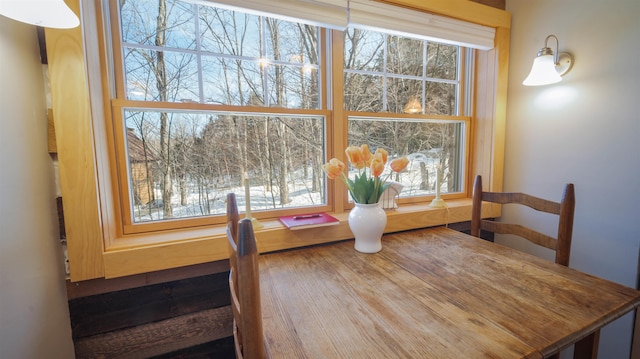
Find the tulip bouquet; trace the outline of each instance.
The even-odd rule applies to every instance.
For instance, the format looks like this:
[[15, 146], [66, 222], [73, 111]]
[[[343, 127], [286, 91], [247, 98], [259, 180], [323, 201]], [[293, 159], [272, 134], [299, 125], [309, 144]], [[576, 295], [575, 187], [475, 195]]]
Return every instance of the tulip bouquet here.
[[378, 203], [383, 192], [390, 184], [386, 182], [393, 172], [401, 172], [408, 164], [409, 160], [405, 157], [398, 158], [391, 161], [390, 166], [391, 170], [385, 179], [380, 179], [387, 162], [388, 152], [382, 148], [378, 148], [375, 153], [371, 153], [367, 144], [363, 144], [359, 147], [355, 146], [348, 146], [345, 151], [349, 162], [358, 172], [352, 181], [345, 173], [346, 164], [334, 157], [322, 167], [329, 179], [335, 179], [340, 177], [347, 186], [352, 199], [357, 203], [364, 204], [371, 204]]

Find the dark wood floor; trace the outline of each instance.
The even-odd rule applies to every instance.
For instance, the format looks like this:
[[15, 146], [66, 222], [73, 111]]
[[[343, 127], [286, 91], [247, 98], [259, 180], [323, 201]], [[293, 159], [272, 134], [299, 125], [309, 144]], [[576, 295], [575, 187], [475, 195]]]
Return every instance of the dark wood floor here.
[[153, 357], [153, 359], [198, 359], [202, 358], [221, 359], [235, 359], [234, 346], [233, 337], [227, 337], [218, 340], [187, 348], [177, 351]]
[[77, 358], [234, 358], [231, 330], [232, 317], [229, 303], [228, 272], [214, 274], [71, 299], [69, 305], [72, 329]]

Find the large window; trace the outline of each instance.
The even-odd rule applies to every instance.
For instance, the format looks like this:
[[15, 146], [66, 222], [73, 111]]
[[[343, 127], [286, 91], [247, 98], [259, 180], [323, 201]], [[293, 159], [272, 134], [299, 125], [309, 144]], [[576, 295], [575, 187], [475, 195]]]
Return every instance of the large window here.
[[[464, 70], [460, 64], [466, 50], [458, 46], [355, 28], [346, 29], [342, 40], [332, 39], [330, 29], [231, 9], [174, 0], [129, 0], [117, 3], [118, 23], [112, 23], [116, 90], [112, 108], [118, 157], [120, 205], [125, 233], [193, 226], [198, 218], [209, 218], [208, 223], [223, 223], [226, 192], [244, 193], [244, 177], [250, 178], [251, 211], [259, 217], [274, 217], [281, 213], [331, 210], [332, 202], [347, 196], [330, 197], [321, 165], [330, 157], [343, 155], [330, 147], [338, 135], [346, 132], [348, 144], [368, 143], [372, 149], [384, 147], [391, 157], [410, 156], [411, 165], [394, 179], [405, 186], [400, 196], [407, 201], [427, 201], [435, 192], [435, 167], [442, 168], [441, 193], [458, 193], [462, 191], [469, 120], [463, 116]], [[344, 73], [343, 91], [336, 93], [331, 71]], [[331, 63], [333, 48], [344, 49], [341, 63]], [[344, 117], [335, 117], [335, 106], [343, 107]], [[324, 46], [332, 41], [343, 41], [343, 46]], [[239, 208], [244, 209], [244, 196], [239, 196]]]
[[[456, 116], [463, 112], [461, 100], [462, 94], [460, 61], [462, 49], [458, 46], [365, 30], [350, 28], [345, 33], [344, 70], [344, 105], [349, 114], [348, 128], [349, 144], [367, 143], [374, 147], [384, 147], [393, 157], [406, 156], [411, 160], [407, 169], [392, 179], [404, 185], [399, 197], [408, 198], [419, 198], [436, 193], [436, 168], [440, 168], [441, 177], [439, 181], [442, 193], [461, 192], [464, 169], [462, 161], [468, 122]], [[409, 114], [404, 117], [397, 117], [388, 113]], [[360, 113], [372, 113], [364, 116]]]
[[[250, 178], [251, 210], [260, 211], [327, 205], [325, 183], [320, 167], [325, 157], [326, 112], [323, 112], [322, 76], [319, 45], [321, 29], [314, 26], [240, 12], [170, 0], [131, 0], [119, 3], [120, 25], [113, 30], [121, 36], [115, 47], [122, 50], [113, 56], [122, 58], [122, 75], [116, 78], [123, 101], [114, 103], [114, 115], [126, 150], [119, 160], [128, 164], [120, 179], [123, 188], [128, 188], [122, 207], [125, 226], [129, 232], [145, 231], [133, 224], [225, 214], [225, 194], [230, 191], [243, 192], [244, 177]], [[239, 207], [246, 206], [241, 195]], [[175, 226], [190, 225], [183, 221]]]
[[[229, 190], [242, 192], [239, 181], [248, 172], [253, 193], [265, 193], [264, 202], [271, 205], [253, 212], [266, 227], [256, 233], [261, 251], [278, 250], [351, 238], [346, 219], [350, 204], [341, 181], [323, 182], [323, 175], [318, 174], [320, 193], [307, 182], [299, 182], [300, 153], [321, 145], [320, 162], [334, 156], [344, 158], [344, 146], [368, 141], [372, 148], [383, 145], [395, 154], [416, 153], [428, 173], [401, 173], [401, 181], [412, 179], [397, 211], [388, 214], [388, 232], [468, 220], [470, 211], [470, 174], [482, 174], [491, 190], [501, 190], [502, 182], [510, 14], [472, 1], [413, 2], [412, 11], [401, 5], [408, 1], [349, 1], [365, 10], [374, 6], [381, 11], [350, 12], [351, 27], [384, 34], [389, 28], [397, 39], [417, 39], [405, 34], [421, 28], [422, 51], [440, 41], [449, 45], [470, 46], [474, 49], [456, 48], [456, 77], [443, 77], [433, 72], [387, 70], [370, 61], [367, 67], [346, 69], [344, 57], [351, 45], [344, 39], [354, 29], [343, 30], [347, 14], [335, 14], [329, 30], [322, 27], [331, 14], [317, 10], [341, 6], [345, 1], [265, 0], [238, 1], [218, 0], [227, 4], [262, 4], [249, 15], [237, 9], [227, 25], [259, 29], [260, 41], [248, 38], [249, 31], [219, 33], [214, 37], [221, 48], [216, 50], [204, 39], [201, 17], [215, 10], [173, 1], [110, 0], [101, 2], [81, 1], [82, 31], [61, 31], [46, 29], [49, 52], [49, 72], [56, 129], [59, 141], [60, 181], [64, 202], [71, 281], [117, 277], [227, 259], [227, 248], [222, 215], [213, 213], [218, 198]], [[304, 127], [315, 125], [321, 133], [303, 138], [297, 128], [288, 138], [300, 141], [283, 157], [292, 161], [287, 170], [296, 169], [290, 199], [300, 192], [313, 197], [305, 206], [272, 208], [280, 193], [273, 187], [278, 173], [265, 180], [259, 161], [269, 157], [251, 141], [257, 133], [256, 123], [289, 125], [300, 120]], [[316, 19], [316, 32], [304, 31], [306, 37], [316, 36], [315, 48], [305, 46], [306, 56], [270, 58], [268, 27], [248, 25], [238, 19], [260, 18], [259, 10], [289, 16], [284, 23], [311, 31], [292, 17], [299, 15], [307, 25]], [[377, 112], [347, 107], [358, 93], [346, 93], [345, 73], [371, 70], [371, 75], [393, 81], [405, 77], [426, 90], [419, 99], [413, 88], [389, 90]], [[226, 160], [198, 142], [210, 138], [203, 129], [216, 129], [211, 135], [223, 136], [217, 125], [234, 124], [241, 140], [224, 140], [247, 148], [227, 162], [230, 176], [212, 175]], [[341, 224], [303, 232], [285, 230], [275, 218], [278, 214], [316, 211], [334, 211]], [[462, 180], [443, 183], [448, 209], [428, 208], [433, 192], [432, 166], [448, 158], [452, 178]], [[274, 63], [292, 74], [317, 74], [304, 77], [308, 104], [295, 105], [290, 87], [303, 88], [303, 77], [290, 78], [277, 87], [277, 67], [260, 66]], [[427, 82], [444, 84], [456, 98], [430, 108]], [[178, 162], [192, 169], [187, 183], [197, 195], [186, 197], [188, 206], [182, 206]], [[216, 61], [231, 70], [226, 78], [207, 74]], [[161, 181], [169, 174], [172, 198], [159, 207], [164, 193]], [[454, 141], [446, 141], [457, 155], [449, 156], [436, 137], [456, 136]], [[142, 31], [134, 41], [133, 31], [122, 41], [123, 19], [127, 19], [131, 30]], [[394, 126], [407, 140], [407, 151], [400, 151], [403, 140], [392, 140]], [[417, 97], [404, 113], [404, 100], [396, 95]], [[200, 165], [196, 157], [206, 155], [216, 163]], [[287, 107], [272, 101], [286, 91]], [[359, 96], [369, 96], [373, 90], [386, 91], [381, 87], [359, 90]], [[165, 203], [172, 203], [172, 218], [164, 218]], [[489, 206], [482, 214], [499, 216], [499, 209]], [[414, 59], [398, 58], [396, 63], [407, 68]], [[236, 182], [230, 190], [221, 186], [228, 180]], [[129, 15], [120, 14], [119, 6], [129, 7]], [[164, 81], [168, 87], [165, 101], [161, 96]], [[173, 135], [194, 134], [186, 141]], [[177, 153], [194, 157], [182, 162]], [[319, 164], [309, 164], [308, 171], [316, 171]], [[243, 43], [241, 52], [229, 44]], [[358, 124], [362, 133], [347, 130]], [[197, 89], [185, 87], [186, 81], [197, 85]], [[402, 202], [415, 200], [421, 202], [413, 206]], [[286, 41], [279, 43], [291, 47], [297, 43]], [[193, 0], [201, 4], [213, 4], [207, 0]], [[257, 48], [260, 55], [248, 54]], [[79, 0], [67, 2], [79, 6]]]

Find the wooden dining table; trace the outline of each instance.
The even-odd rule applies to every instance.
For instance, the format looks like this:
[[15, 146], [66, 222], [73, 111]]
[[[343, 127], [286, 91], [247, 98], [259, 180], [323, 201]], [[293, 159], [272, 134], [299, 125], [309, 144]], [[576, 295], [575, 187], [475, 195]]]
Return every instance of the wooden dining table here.
[[443, 227], [435, 227], [384, 235], [382, 251], [374, 254], [363, 254], [354, 250], [352, 240], [260, 255], [259, 266], [263, 322], [266, 350], [272, 358], [543, 358], [584, 339], [604, 326], [640, 305], [640, 291], [606, 280], [494, 243]]

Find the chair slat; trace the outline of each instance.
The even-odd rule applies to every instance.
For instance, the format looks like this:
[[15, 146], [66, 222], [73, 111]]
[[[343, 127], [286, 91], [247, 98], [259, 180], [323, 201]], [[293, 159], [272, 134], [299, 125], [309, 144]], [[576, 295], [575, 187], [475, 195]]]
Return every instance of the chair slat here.
[[517, 192], [506, 192], [502, 193], [492, 192], [483, 192], [483, 200], [486, 201], [502, 204], [516, 203], [517, 204], [524, 205], [536, 210], [559, 215], [560, 213], [561, 207], [560, 203]]
[[481, 229], [492, 232], [502, 234], [510, 234], [525, 238], [538, 245], [551, 249], [555, 251], [557, 248], [557, 239], [534, 230], [528, 227], [517, 224], [503, 223], [492, 221], [483, 220], [481, 223]]
[[[476, 176], [473, 189], [471, 235], [480, 237], [480, 229], [496, 233], [515, 235], [526, 239], [534, 244], [554, 250], [556, 254], [555, 262], [567, 266], [569, 265], [575, 204], [575, 198], [574, 185], [570, 183], [566, 185], [560, 202], [549, 200], [518, 192], [493, 192], [483, 191], [481, 176]], [[518, 224], [507, 223], [500, 221], [487, 221], [482, 219], [481, 208], [484, 201], [501, 204], [514, 204], [526, 206], [542, 212], [558, 215], [558, 225], [557, 238], [542, 233], [534, 229]]]

